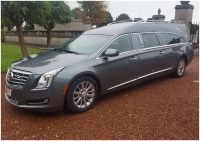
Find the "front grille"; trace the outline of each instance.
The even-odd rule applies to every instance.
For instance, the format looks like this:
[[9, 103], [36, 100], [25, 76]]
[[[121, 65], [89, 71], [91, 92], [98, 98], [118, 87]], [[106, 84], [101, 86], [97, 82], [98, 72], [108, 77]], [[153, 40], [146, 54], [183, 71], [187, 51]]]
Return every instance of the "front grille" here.
[[7, 73], [6, 80], [9, 85], [17, 86], [21, 86], [23, 87], [26, 81], [31, 73], [30, 72], [20, 71], [15, 69], [11, 70], [9, 69]]

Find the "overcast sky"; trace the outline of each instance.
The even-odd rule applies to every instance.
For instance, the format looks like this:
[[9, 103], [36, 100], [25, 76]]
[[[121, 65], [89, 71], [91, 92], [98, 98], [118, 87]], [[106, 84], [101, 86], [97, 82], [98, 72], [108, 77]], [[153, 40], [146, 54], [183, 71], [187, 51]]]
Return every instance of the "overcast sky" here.
[[[130, 18], [134, 19], [135, 18], [140, 17], [145, 20], [147, 20], [147, 18], [151, 18], [153, 15], [157, 15], [158, 14], [158, 10], [160, 7], [161, 11], [161, 15], [165, 15], [165, 21], [169, 21], [175, 18], [175, 6], [177, 5], [181, 5], [180, 2], [181, 1], [109, 1], [109, 8], [108, 10], [111, 14], [114, 21], [120, 14], [124, 13], [128, 14]], [[193, 13], [193, 17], [192, 22], [199, 22], [199, 1], [190, 1], [191, 2], [188, 4], [192, 4], [194, 6]], [[70, 9], [72, 9], [79, 6], [77, 2], [75, 1], [67, 1], [69, 6], [72, 8]]]

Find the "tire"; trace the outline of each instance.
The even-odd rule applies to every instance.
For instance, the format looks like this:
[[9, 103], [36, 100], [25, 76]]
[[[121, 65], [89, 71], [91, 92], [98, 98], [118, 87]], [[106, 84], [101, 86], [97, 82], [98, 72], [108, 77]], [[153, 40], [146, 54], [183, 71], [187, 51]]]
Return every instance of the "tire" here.
[[96, 82], [92, 77], [87, 76], [83, 76], [78, 78], [74, 81], [73, 81], [69, 88], [65, 97], [65, 108], [69, 110], [74, 113], [81, 113], [86, 111], [92, 108], [96, 101], [98, 96], [98, 86]]
[[181, 57], [177, 65], [176, 69], [173, 73], [173, 76], [177, 78], [179, 78], [183, 76], [185, 71], [186, 65], [186, 61], [184, 57]]

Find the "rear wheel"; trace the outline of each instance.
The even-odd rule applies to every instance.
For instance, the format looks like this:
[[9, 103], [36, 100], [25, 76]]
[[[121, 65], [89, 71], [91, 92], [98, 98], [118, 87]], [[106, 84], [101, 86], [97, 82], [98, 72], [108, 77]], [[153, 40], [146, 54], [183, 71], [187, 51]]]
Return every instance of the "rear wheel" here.
[[186, 62], [184, 57], [181, 57], [179, 61], [176, 69], [173, 74], [174, 76], [178, 78], [183, 76], [184, 72], [185, 72]]
[[84, 76], [77, 79], [71, 84], [65, 97], [65, 104], [66, 108], [75, 113], [81, 113], [86, 111], [90, 109], [95, 103], [98, 96], [98, 86], [95, 80], [92, 78], [88, 76]]

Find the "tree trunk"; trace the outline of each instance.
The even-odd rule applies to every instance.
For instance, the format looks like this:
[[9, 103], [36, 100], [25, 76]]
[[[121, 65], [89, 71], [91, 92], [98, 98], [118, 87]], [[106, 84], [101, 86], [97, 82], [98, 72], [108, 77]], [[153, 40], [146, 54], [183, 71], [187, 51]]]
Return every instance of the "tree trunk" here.
[[16, 24], [17, 32], [18, 36], [21, 49], [23, 57], [28, 57], [29, 56], [27, 50], [25, 43], [24, 36], [23, 36], [21, 24], [17, 25]]
[[53, 29], [47, 29], [47, 48], [50, 47], [51, 43], [52, 30]]

